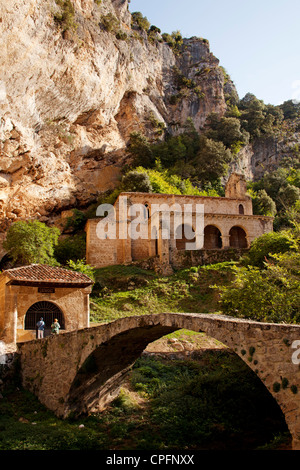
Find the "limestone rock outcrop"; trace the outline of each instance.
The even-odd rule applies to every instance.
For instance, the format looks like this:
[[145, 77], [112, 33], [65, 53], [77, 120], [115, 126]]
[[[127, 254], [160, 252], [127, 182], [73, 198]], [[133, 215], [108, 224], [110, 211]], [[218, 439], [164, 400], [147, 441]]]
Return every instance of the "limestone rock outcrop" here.
[[[120, 170], [126, 158], [126, 146], [131, 132], [139, 130], [151, 138], [156, 136], [155, 122], [162, 123], [171, 133], [179, 130], [191, 115], [197, 128], [201, 127], [210, 111], [222, 115], [226, 109], [224, 94], [224, 75], [218, 61], [210, 51], [208, 42], [198, 38], [184, 39], [183, 52], [179, 57], [158, 33], [151, 41], [145, 32], [132, 25], [127, 0], [106, 0], [101, 2], [93, 0], [7, 0], [0, 5], [1, 36], [0, 63], [0, 204], [1, 232], [15, 219], [37, 217], [43, 220], [55, 213], [75, 206], [82, 207], [95, 200], [100, 192], [112, 187], [119, 178]], [[193, 87], [182, 90], [178, 86], [178, 73], [193, 83]], [[112, 20], [114, 27], [105, 27], [104, 19]]]

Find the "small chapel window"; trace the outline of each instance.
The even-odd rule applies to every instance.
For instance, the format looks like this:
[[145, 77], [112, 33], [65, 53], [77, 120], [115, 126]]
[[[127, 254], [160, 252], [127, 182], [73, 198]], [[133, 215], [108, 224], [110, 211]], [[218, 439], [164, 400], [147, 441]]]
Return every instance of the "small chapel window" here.
[[148, 219], [150, 218], [150, 212], [148, 204], [144, 204], [145, 208], [145, 218]]

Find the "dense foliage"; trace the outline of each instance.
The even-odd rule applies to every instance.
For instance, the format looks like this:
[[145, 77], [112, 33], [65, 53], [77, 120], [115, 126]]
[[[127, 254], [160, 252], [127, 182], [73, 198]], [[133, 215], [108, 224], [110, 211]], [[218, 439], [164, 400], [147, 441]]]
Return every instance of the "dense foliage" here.
[[141, 12], [133, 12], [131, 16], [132, 18], [132, 26], [137, 25], [141, 30], [148, 31], [150, 27], [150, 23], [147, 18], [148, 17], [144, 17]]
[[244, 266], [238, 266], [232, 267], [236, 277], [230, 286], [222, 286], [221, 291], [221, 308], [224, 313], [234, 316], [261, 321], [281, 323], [300, 323], [300, 267], [299, 238], [290, 232], [268, 233], [254, 241], [247, 257], [243, 259]]
[[6, 239], [3, 243], [3, 247], [8, 253], [14, 263], [25, 264], [37, 263], [55, 265], [57, 262], [54, 256], [54, 249], [57, 244], [60, 233], [59, 229], [46, 226], [45, 224], [37, 220], [31, 221], [17, 221], [8, 229]]
[[186, 125], [186, 131], [178, 136], [169, 136], [164, 140], [150, 143], [147, 138], [139, 133], [132, 133], [128, 151], [132, 159], [131, 169], [142, 166], [147, 169], [157, 169], [157, 161], [160, 166], [159, 170], [163, 173], [166, 169], [169, 175], [175, 175], [185, 180], [190, 180], [194, 186], [201, 190], [205, 190], [207, 186], [220, 187], [220, 178], [226, 175], [229, 163], [233, 161], [233, 155], [230, 150], [220, 141], [214, 140], [204, 135], [199, 135], [195, 130], [192, 123], [188, 122]]
[[86, 253], [86, 238], [85, 233], [79, 233], [59, 240], [55, 249], [54, 254], [56, 259], [60, 264], [64, 265], [70, 260], [76, 261], [85, 257]]
[[270, 232], [263, 235], [255, 239], [252, 243], [248, 254], [246, 258], [248, 264], [262, 268], [264, 267], [265, 263], [269, 261], [269, 256], [276, 254], [285, 253], [290, 251], [293, 253], [298, 251], [299, 245], [299, 241], [294, 235], [291, 231], [283, 231], [279, 232]]
[[272, 172], [266, 172], [259, 181], [248, 183], [248, 190], [253, 199], [254, 213], [264, 215], [276, 215], [274, 225], [275, 231], [285, 227], [293, 227], [299, 218], [300, 212], [300, 166], [299, 168], [300, 161], [295, 161], [294, 166], [285, 165], [284, 161], [282, 166]]
[[[222, 311], [227, 314], [243, 318], [248, 318], [259, 321], [281, 323], [300, 323], [300, 314], [299, 310], [300, 300], [300, 283], [299, 270], [300, 262], [299, 255], [292, 258], [291, 255], [282, 255], [277, 258], [277, 263], [268, 263], [266, 269], [262, 270], [256, 267], [236, 268], [236, 278], [230, 289], [224, 288], [221, 301]], [[294, 267], [287, 266], [288, 263], [293, 263]]]
[[94, 280], [95, 278], [95, 269], [90, 265], [86, 264], [85, 259], [77, 259], [76, 261], [70, 260], [67, 263], [68, 267], [72, 270], [78, 272], [80, 272], [86, 275], [91, 279]]

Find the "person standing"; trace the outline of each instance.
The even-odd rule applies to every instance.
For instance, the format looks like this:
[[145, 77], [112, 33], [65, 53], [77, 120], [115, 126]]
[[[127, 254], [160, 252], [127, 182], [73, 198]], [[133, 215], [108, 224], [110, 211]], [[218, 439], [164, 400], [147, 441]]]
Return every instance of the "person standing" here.
[[43, 317], [41, 317], [39, 321], [38, 320], [36, 327], [37, 325], [37, 338], [40, 339], [44, 337], [45, 322], [43, 321]]
[[58, 323], [58, 319], [54, 319], [54, 321], [51, 326], [51, 333], [54, 334], [59, 334], [60, 324]]

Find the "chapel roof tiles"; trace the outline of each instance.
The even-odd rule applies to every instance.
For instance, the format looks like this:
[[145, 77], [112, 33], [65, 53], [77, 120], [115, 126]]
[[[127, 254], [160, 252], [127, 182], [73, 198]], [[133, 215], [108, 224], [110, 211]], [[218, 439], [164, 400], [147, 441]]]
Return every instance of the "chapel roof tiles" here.
[[85, 286], [93, 284], [93, 280], [83, 273], [63, 268], [37, 264], [33, 264], [5, 270], [2, 274], [10, 278], [11, 283], [21, 283], [32, 284], [36, 283], [41, 284], [52, 284], [67, 285], [71, 287], [75, 285]]

